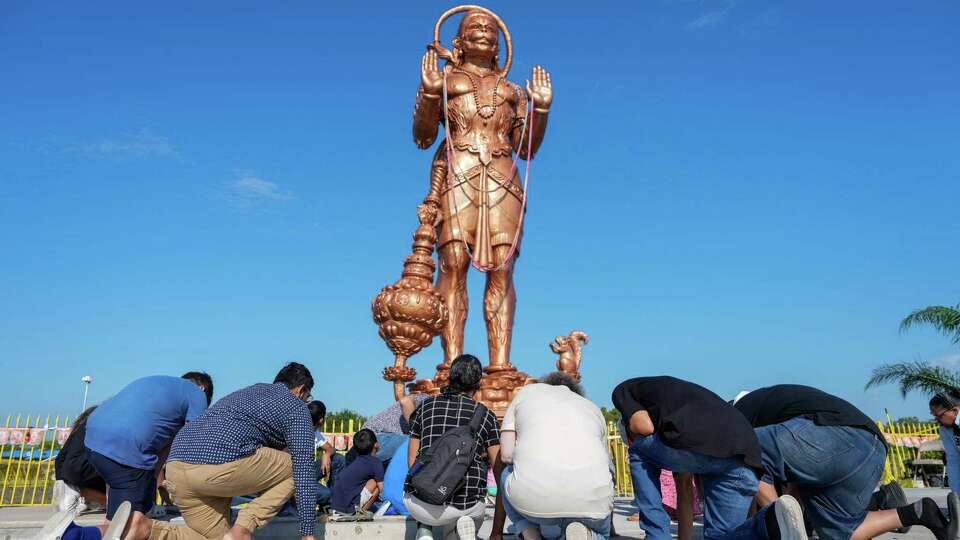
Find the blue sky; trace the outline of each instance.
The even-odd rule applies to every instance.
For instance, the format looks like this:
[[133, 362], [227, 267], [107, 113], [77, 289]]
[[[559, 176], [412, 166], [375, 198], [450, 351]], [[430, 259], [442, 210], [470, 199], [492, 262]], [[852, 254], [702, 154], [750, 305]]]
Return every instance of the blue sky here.
[[[898, 334], [898, 321], [916, 307], [960, 302], [957, 203], [960, 198], [960, 65], [959, 5], [948, 2], [742, 2], [653, 1], [596, 7], [550, 2], [489, 2], [510, 26], [516, 51], [511, 80], [522, 81], [536, 63], [551, 70], [556, 96], [546, 141], [532, 168], [523, 252], [517, 266], [518, 310], [512, 359], [529, 373], [544, 373], [555, 361], [546, 344], [555, 336], [580, 328], [592, 336], [584, 355], [585, 386], [592, 399], [606, 406], [612, 386], [626, 377], [673, 373], [731, 397], [739, 390], [780, 382], [807, 383], [841, 395], [874, 416], [924, 414], [923, 398], [901, 399], [894, 387], [863, 391], [873, 365], [921, 358], [960, 367], [960, 351], [929, 330]], [[413, 146], [410, 122], [421, 54], [446, 3], [214, 2], [7, 2], [0, 6], [0, 357], [3, 369], [0, 413], [74, 413], [80, 406], [82, 375], [92, 374], [91, 402], [103, 400], [136, 376], [202, 369], [213, 374], [218, 394], [270, 378], [285, 361], [300, 360], [311, 368], [318, 382], [314, 393], [331, 407], [376, 412], [392, 399], [378, 372], [392, 360], [371, 322], [369, 303], [382, 286], [397, 279], [416, 224], [415, 206], [426, 193], [430, 154]], [[467, 349], [486, 356], [480, 301], [483, 277], [472, 277]], [[438, 343], [410, 361], [428, 376], [441, 356]]]

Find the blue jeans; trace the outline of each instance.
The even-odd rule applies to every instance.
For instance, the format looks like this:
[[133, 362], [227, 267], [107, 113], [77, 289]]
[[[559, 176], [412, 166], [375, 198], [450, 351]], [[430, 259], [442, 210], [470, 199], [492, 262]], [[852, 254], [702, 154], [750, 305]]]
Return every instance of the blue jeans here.
[[[819, 426], [809, 419], [797, 417], [780, 424], [761, 427], [755, 430], [761, 445], [764, 472], [762, 481], [771, 484], [789, 483], [798, 488], [802, 505], [820, 538], [849, 538], [866, 516], [870, 498], [881, 477], [886, 457], [886, 448], [874, 434], [863, 429], [844, 426]], [[770, 509], [769, 505], [741, 527], [735, 539], [767, 538], [762, 515]]]
[[[340, 474], [346, 465], [346, 461], [343, 455], [335, 453], [331, 460], [331, 466], [330, 477], [326, 485], [320, 484], [316, 485], [317, 501], [318, 505], [323, 506], [329, 505], [332, 494], [332, 489]], [[321, 471], [322, 460], [315, 460], [316, 472], [316, 477], [318, 482], [323, 478]]]
[[[376, 436], [380, 447], [376, 453], [376, 457], [385, 464], [391, 460], [399, 447], [409, 436], [396, 433], [377, 433]], [[402, 456], [404, 460], [407, 456]]]
[[[510, 504], [505, 491], [501, 489], [503, 506], [506, 514], [515, 527], [517, 536], [520, 537], [521, 533], [531, 527], [554, 526], [559, 527], [563, 535], [567, 525], [576, 522], [583, 524], [592, 534], [594, 540], [606, 540], [610, 535], [610, 531], [612, 515], [606, 518], [595, 519], [587, 518], [542, 518], [523, 515]], [[509, 476], [513, 471], [513, 465], [508, 465], [502, 472], [498, 486], [504, 486]]]
[[721, 538], [745, 521], [753, 498], [757, 491], [757, 475], [738, 458], [719, 458], [666, 446], [656, 434], [636, 438], [629, 448], [630, 465], [636, 503], [639, 509], [641, 528], [645, 531], [647, 540], [671, 540], [670, 518], [663, 507], [660, 483], [661, 470], [665, 469], [678, 473], [689, 473], [701, 475], [705, 501], [704, 522], [704, 538], [708, 540]]

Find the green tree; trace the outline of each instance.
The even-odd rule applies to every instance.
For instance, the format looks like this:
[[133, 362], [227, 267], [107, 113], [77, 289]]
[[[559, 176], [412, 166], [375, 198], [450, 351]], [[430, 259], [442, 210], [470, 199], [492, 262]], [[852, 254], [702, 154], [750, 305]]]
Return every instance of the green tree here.
[[604, 418], [607, 423], [619, 421], [621, 415], [617, 409], [608, 409], [605, 407], [601, 407], [601, 412]]
[[360, 429], [366, 418], [359, 413], [349, 409], [342, 409], [336, 412], [327, 414], [325, 425], [325, 429], [332, 431], [340, 431], [341, 429], [345, 431], [349, 429], [349, 422], [352, 418], [354, 422], [353, 427], [355, 431]]
[[[869, 388], [888, 383], [897, 383], [903, 396], [914, 390], [929, 394], [945, 391], [960, 393], [960, 374], [952, 370], [939, 366], [935, 366], [925, 361], [916, 361], [880, 365], [874, 369], [866, 387]], [[930, 326], [950, 339], [953, 344], [960, 345], [960, 304], [953, 306], [931, 306], [916, 310], [900, 322], [900, 331], [904, 332], [918, 325]]]

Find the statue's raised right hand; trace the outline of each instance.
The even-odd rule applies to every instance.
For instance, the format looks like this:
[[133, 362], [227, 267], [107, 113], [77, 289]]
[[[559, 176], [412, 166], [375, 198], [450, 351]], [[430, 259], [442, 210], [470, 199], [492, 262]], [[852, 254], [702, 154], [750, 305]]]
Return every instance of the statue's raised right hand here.
[[421, 86], [424, 93], [431, 95], [437, 96], [442, 93], [443, 85], [443, 76], [438, 65], [438, 56], [435, 50], [428, 50], [422, 59], [421, 66]]

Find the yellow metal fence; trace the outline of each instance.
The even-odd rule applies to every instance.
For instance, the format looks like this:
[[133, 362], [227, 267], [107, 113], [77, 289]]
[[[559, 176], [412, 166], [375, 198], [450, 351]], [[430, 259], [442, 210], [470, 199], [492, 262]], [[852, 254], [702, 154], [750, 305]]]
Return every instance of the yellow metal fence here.
[[52, 490], [54, 474], [53, 459], [69, 433], [70, 418], [50, 415], [9, 415], [0, 429], [0, 506], [48, 504], [52, 498]]
[[[910, 462], [920, 457], [920, 445], [925, 442], [939, 440], [939, 433], [936, 423], [892, 423], [888, 418], [888, 423], [876, 422], [888, 443], [888, 450], [883, 479], [884, 483], [894, 480], [902, 481], [911, 478]], [[615, 488], [618, 496], [632, 496], [633, 492], [626, 446], [619, 435], [615, 424], [609, 423], [608, 428], [609, 450], [615, 466]]]
[[[0, 506], [25, 506], [51, 504], [54, 479], [54, 458], [69, 434], [71, 423], [71, 417], [32, 415], [9, 415], [0, 429]], [[939, 435], [935, 424], [885, 424], [877, 422], [890, 445], [883, 481], [907, 479], [909, 475], [908, 462], [919, 457], [919, 446], [922, 442], [939, 439]], [[615, 488], [618, 496], [633, 496], [626, 444], [620, 438], [616, 425], [612, 423], [608, 427], [608, 447], [615, 470]], [[350, 447], [352, 434], [358, 426], [352, 421], [328, 422], [323, 429], [337, 450], [343, 451]]]
[[[892, 423], [888, 418], [888, 423], [877, 422], [878, 426], [883, 433], [888, 444], [888, 450], [883, 481], [888, 482], [892, 480], [900, 481], [910, 479], [912, 472], [909, 466], [910, 462], [921, 457], [920, 452], [921, 446], [926, 442], [936, 441], [940, 439], [937, 423]], [[942, 455], [938, 455], [939, 459], [945, 459]]]

